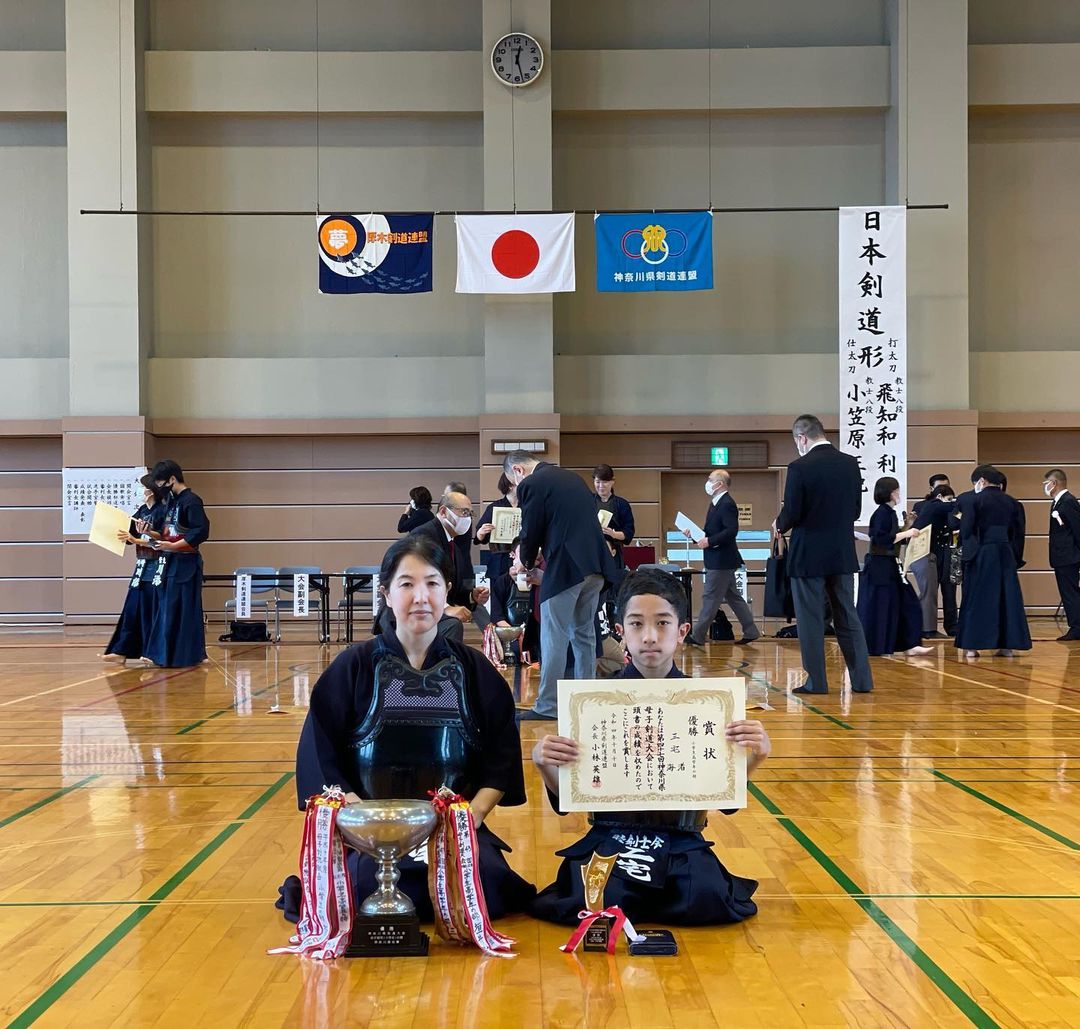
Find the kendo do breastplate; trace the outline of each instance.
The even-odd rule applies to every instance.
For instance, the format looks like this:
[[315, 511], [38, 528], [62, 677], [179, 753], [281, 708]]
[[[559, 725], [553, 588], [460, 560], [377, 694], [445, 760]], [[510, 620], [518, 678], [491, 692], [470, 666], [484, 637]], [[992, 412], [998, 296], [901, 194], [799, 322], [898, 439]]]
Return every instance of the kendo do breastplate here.
[[464, 665], [454, 656], [447, 658], [430, 668], [418, 671], [386, 648], [381, 638], [376, 643], [371, 704], [349, 742], [351, 782], [364, 799], [427, 799], [428, 790], [437, 790], [444, 784], [470, 800], [478, 789], [478, 761], [481, 749], [480, 736], [466, 696]]

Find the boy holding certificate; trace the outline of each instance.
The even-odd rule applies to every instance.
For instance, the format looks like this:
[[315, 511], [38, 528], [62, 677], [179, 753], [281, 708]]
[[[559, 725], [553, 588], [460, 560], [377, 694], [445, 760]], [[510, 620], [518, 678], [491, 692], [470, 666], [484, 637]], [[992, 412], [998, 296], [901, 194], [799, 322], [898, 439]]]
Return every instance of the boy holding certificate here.
[[[757, 913], [752, 897], [758, 883], [730, 874], [711, 850], [713, 845], [701, 835], [706, 823], [706, 811], [628, 811], [590, 812], [590, 829], [582, 839], [558, 853], [563, 859], [555, 881], [539, 893], [529, 910], [535, 917], [566, 924], [576, 924], [585, 901], [581, 870], [593, 854], [619, 855], [605, 891], [605, 903], [619, 906], [632, 921], [679, 925], [737, 923]], [[674, 664], [675, 651], [690, 630], [685, 590], [675, 576], [656, 570], [638, 570], [627, 577], [619, 593], [618, 607], [624, 643], [632, 661], [617, 678], [628, 679], [687, 678]], [[546, 785], [551, 805], [558, 811], [558, 767], [578, 761], [583, 751], [578, 741], [548, 734], [534, 746], [532, 757]], [[737, 720], [725, 725], [726, 740], [746, 749], [748, 775], [770, 754], [770, 739], [762, 723], [755, 720]]]

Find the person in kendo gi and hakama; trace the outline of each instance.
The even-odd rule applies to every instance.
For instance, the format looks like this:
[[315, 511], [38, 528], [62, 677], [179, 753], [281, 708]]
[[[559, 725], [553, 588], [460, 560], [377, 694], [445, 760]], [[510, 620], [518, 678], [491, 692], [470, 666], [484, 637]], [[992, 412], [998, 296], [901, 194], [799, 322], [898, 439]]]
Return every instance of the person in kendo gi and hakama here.
[[[514, 806], [526, 803], [519, 735], [511, 689], [481, 653], [437, 633], [453, 571], [449, 553], [426, 535], [413, 534], [390, 547], [380, 569], [380, 585], [397, 627], [343, 651], [316, 682], [297, 750], [296, 771], [299, 807], [329, 786], [341, 786], [349, 803], [364, 799], [425, 799], [445, 785], [468, 800], [477, 828], [479, 873], [491, 919], [524, 909], [536, 890], [511, 869], [503, 853], [510, 850], [484, 823], [496, 805]], [[422, 921], [433, 919], [426, 861], [411, 856], [401, 859], [399, 888], [411, 898]], [[348, 865], [357, 905], [376, 888], [374, 859], [349, 850]], [[290, 875], [277, 902], [291, 922], [298, 918], [301, 896], [300, 879]]]

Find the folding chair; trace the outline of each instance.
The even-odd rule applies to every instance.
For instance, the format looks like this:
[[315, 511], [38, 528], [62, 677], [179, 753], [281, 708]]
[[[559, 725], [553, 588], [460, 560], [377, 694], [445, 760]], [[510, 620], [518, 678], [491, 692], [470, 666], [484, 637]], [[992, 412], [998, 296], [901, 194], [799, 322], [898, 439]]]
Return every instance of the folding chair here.
[[[251, 607], [253, 611], [260, 608], [263, 610], [269, 636], [269, 611], [276, 605], [277, 593], [277, 583], [273, 580], [261, 580], [253, 578], [251, 586]], [[236, 568], [233, 574], [270, 575], [277, 575], [277, 569], [270, 567], [253, 567]], [[226, 599], [224, 606], [224, 612], [226, 627], [229, 621], [229, 612], [236, 608], [236, 596]], [[274, 594], [268, 598], [266, 594]]]

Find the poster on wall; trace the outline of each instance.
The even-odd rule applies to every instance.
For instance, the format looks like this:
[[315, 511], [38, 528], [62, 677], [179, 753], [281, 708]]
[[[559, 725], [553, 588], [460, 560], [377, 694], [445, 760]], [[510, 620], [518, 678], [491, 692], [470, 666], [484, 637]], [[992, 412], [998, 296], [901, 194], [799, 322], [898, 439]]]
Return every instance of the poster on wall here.
[[907, 340], [906, 231], [906, 208], [902, 206], [844, 207], [839, 210], [839, 395], [840, 449], [859, 458], [864, 484], [862, 509], [859, 524], [866, 525], [874, 510], [873, 487], [878, 478], [889, 475], [899, 481], [901, 494], [899, 510], [903, 510], [906, 499], [908, 393], [906, 359]]
[[63, 534], [89, 534], [96, 505], [100, 502], [134, 513], [144, 502], [144, 488], [138, 480], [148, 472], [146, 466], [102, 468], [64, 467], [62, 474], [63, 515]]

